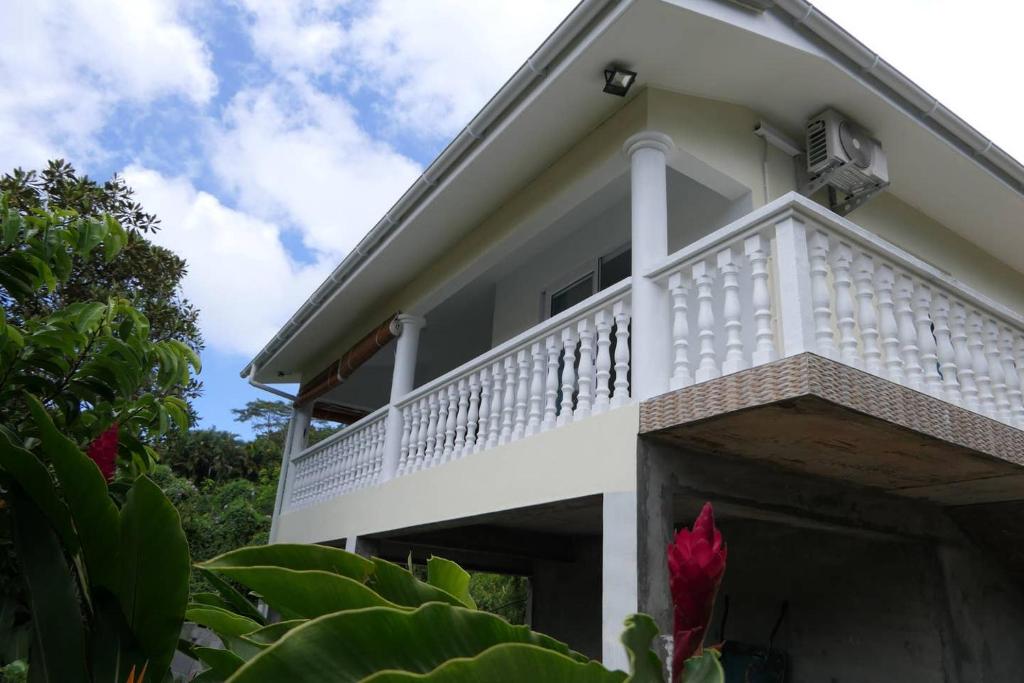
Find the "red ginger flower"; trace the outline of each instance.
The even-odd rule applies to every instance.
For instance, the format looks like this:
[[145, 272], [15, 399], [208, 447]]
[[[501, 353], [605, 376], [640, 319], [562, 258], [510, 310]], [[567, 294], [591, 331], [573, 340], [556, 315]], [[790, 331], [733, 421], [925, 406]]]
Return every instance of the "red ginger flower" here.
[[112, 481], [115, 473], [118, 444], [119, 425], [115, 422], [106, 430], [99, 435], [88, 447], [87, 454], [96, 464], [107, 481]]
[[672, 681], [679, 681], [685, 661], [701, 651], [706, 630], [710, 620], [715, 598], [726, 566], [727, 550], [720, 532], [716, 527], [711, 503], [705, 503], [691, 530], [684, 528], [678, 532], [673, 543], [669, 544], [667, 554], [670, 578], [670, 587], [674, 608], [674, 650], [672, 662]]

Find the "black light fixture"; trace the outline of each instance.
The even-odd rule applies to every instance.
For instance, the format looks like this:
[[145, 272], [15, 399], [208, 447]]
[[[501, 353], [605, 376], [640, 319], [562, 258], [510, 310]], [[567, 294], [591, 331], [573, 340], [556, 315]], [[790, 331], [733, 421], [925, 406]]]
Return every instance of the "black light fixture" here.
[[604, 70], [605, 82], [603, 92], [623, 97], [627, 94], [629, 90], [635, 81], [637, 76], [636, 72], [612, 65]]

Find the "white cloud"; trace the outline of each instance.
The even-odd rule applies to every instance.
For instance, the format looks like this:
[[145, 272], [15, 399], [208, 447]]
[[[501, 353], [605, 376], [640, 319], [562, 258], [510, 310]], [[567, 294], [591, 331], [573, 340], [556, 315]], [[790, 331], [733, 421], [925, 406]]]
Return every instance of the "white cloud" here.
[[345, 42], [345, 31], [337, 19], [337, 11], [346, 3], [338, 0], [242, 0], [241, 4], [250, 18], [250, 34], [255, 48], [279, 70], [298, 69], [311, 73], [321, 73], [331, 69], [333, 56]]
[[420, 173], [419, 166], [384, 143], [373, 139], [357, 125], [355, 110], [343, 100], [323, 94], [298, 77], [289, 82], [282, 81], [268, 87], [239, 93], [228, 108], [224, 124], [211, 138], [211, 164], [220, 179], [237, 195], [239, 204], [261, 216], [293, 225], [301, 232], [304, 244], [314, 251], [337, 258], [346, 253], [377, 222]]
[[142, 103], [166, 95], [179, 95], [199, 104], [209, 101], [217, 86], [206, 48], [183, 21], [181, 8], [175, 0], [93, 0], [89, 2], [62, 2], [58, 0], [35, 0], [31, 2], [6, 2], [0, 12], [0, 25], [4, 25], [4, 48], [0, 53], [0, 159], [6, 168], [19, 164], [37, 168], [48, 157], [60, 154], [88, 157], [100, 152], [93, 137], [106, 121], [113, 107], [122, 102]]
[[966, 4], [955, 0], [863, 0], [854, 3], [847, 0], [814, 0], [815, 5], [978, 130], [1019, 160], [1024, 160], [1024, 130], [1019, 121], [1024, 104], [1024, 89], [1019, 87], [1021, 27], [1024, 23], [1024, 4], [1002, 0], [978, 1]]
[[184, 257], [188, 263], [188, 273], [184, 281], [184, 293], [200, 308], [200, 325], [209, 346], [224, 351], [253, 355], [267, 342], [288, 317], [330, 272], [334, 261], [323, 261], [310, 265], [296, 263], [283, 248], [278, 226], [226, 206], [213, 195], [196, 189], [188, 178], [166, 176], [147, 168], [132, 166], [124, 170], [124, 177], [146, 209], [159, 215], [165, 228], [156, 233], [154, 241]]

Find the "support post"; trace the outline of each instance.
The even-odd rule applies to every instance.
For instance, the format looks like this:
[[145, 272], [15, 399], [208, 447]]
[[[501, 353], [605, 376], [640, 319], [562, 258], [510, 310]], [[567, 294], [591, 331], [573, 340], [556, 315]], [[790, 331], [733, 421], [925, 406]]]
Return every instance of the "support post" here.
[[420, 331], [425, 325], [425, 318], [408, 314], [401, 314], [394, 319], [398, 328], [390, 399], [385, 436], [385, 441], [380, 482], [387, 481], [395, 476], [399, 461], [403, 425], [401, 411], [394, 405], [413, 389]]
[[660, 132], [645, 131], [628, 138], [623, 148], [630, 161], [631, 186], [632, 290], [631, 355], [632, 398], [642, 400], [663, 393], [669, 389], [671, 338], [667, 289], [645, 277], [648, 271], [668, 256], [667, 156], [674, 146], [670, 137]]
[[271, 528], [269, 535], [269, 543], [274, 543], [276, 539], [280, 516], [283, 512], [291, 493], [292, 475], [290, 463], [293, 455], [305, 449], [307, 444], [308, 430], [311, 421], [313, 404], [310, 403], [304, 406], [294, 406], [285, 441]]
[[608, 668], [629, 671], [629, 661], [620, 639], [626, 617], [638, 611], [637, 532], [637, 491], [618, 491], [603, 493], [602, 576], [602, 663]]
[[780, 357], [789, 357], [808, 351], [816, 351], [811, 284], [807, 229], [803, 222], [791, 215], [776, 223], [775, 230], [777, 258], [777, 283], [776, 288], [779, 293], [778, 317], [782, 340]]

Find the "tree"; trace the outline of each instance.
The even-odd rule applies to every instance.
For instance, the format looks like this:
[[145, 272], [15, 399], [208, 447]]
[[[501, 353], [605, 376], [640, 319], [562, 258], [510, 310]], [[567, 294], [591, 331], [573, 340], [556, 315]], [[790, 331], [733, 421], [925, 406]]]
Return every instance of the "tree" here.
[[[106, 215], [123, 227], [125, 235], [116, 259], [96, 259], [70, 252], [70, 264], [58, 290], [39, 290], [32, 295], [16, 299], [2, 298], [8, 320], [21, 321], [61, 310], [74, 303], [126, 299], [148, 321], [150, 338], [156, 341], [176, 340], [198, 354], [204, 346], [198, 323], [198, 310], [182, 295], [181, 284], [187, 270], [185, 261], [171, 251], [150, 242], [147, 237], [160, 229], [160, 220], [135, 201], [133, 191], [118, 175], [101, 184], [85, 176], [81, 176], [64, 160], [54, 160], [42, 171], [16, 169], [0, 178], [0, 191], [6, 195], [8, 208], [27, 216], [37, 211], [70, 212], [82, 219], [98, 220]], [[202, 384], [194, 378], [178, 392], [187, 402], [199, 395]]]
[[[283, 448], [293, 408], [287, 402], [276, 400], [256, 399], [246, 403], [245, 408], [231, 410], [237, 422], [250, 423], [258, 439], [266, 439]], [[336, 432], [340, 427], [325, 420], [312, 420], [307, 433], [308, 444], [314, 444]]]
[[188, 428], [187, 406], [179, 394], [200, 367], [195, 351], [177, 338], [153, 340], [148, 320], [125, 298], [109, 296], [105, 300], [68, 302], [62, 291], [84, 261], [116, 258], [128, 236], [111, 215], [81, 215], [73, 209], [41, 207], [13, 209], [6, 194], [0, 194], [0, 301], [4, 315], [0, 327], [0, 545], [22, 586], [0, 597], [0, 614], [16, 614], [15, 620], [0, 619], [0, 642], [28, 643], [28, 674], [31, 681], [119, 681], [165, 678], [176, 644], [188, 596], [189, 552], [176, 510], [148, 475], [154, 464], [152, 443], [173, 428]]

